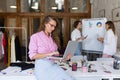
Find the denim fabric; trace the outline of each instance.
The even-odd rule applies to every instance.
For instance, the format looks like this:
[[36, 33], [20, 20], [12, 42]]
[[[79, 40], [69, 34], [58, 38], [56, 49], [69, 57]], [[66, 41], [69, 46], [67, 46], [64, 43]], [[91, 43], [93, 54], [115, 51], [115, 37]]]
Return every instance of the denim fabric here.
[[52, 61], [45, 59], [38, 59], [40, 60], [35, 60], [35, 75], [37, 79], [38, 80], [72, 80], [74, 79], [65, 72], [67, 71], [65, 71], [56, 64], [55, 65]]
[[76, 49], [75, 55], [81, 55], [82, 53], [82, 42], [78, 42], [78, 45]]

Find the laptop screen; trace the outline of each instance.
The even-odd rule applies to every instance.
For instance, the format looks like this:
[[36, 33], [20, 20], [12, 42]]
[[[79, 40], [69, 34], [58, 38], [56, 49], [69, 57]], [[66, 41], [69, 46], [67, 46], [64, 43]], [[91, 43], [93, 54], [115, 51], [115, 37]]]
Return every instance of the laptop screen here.
[[48, 57], [48, 58], [53, 59], [59, 60], [64, 59], [67, 57], [67, 54], [71, 54], [71, 57], [73, 57], [75, 53], [78, 46], [78, 43], [80, 42], [76, 41], [68, 41], [68, 43], [64, 53], [63, 57], [59, 57], [53, 56]]
[[74, 56], [75, 53], [78, 46], [78, 43], [80, 42], [76, 41], [68, 41], [68, 43], [63, 56], [63, 59], [66, 58], [66, 57], [68, 53], [71, 54], [71, 57]]

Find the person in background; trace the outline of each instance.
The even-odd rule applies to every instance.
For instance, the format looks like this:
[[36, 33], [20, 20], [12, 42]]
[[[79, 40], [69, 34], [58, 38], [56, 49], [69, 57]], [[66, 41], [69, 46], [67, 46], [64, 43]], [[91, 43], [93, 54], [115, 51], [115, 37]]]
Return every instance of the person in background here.
[[79, 43], [78, 42], [78, 47], [77, 47], [75, 55], [81, 55], [82, 50], [82, 46], [81, 41], [85, 39], [87, 37], [83, 37], [81, 34], [80, 30], [82, 27], [82, 22], [80, 21], [75, 21], [73, 25], [74, 29], [71, 33], [71, 40], [74, 41], [78, 41]]
[[115, 27], [113, 22], [111, 21], [107, 21], [106, 24], [106, 33], [104, 38], [100, 37], [96, 39], [99, 39], [97, 40], [104, 43], [104, 46], [103, 53], [102, 57], [107, 58], [111, 58], [113, 54], [114, 55], [116, 53], [117, 47], [117, 36], [115, 32]]
[[59, 43], [59, 42], [56, 37], [58, 36], [55, 36], [54, 32], [55, 32], [58, 26], [58, 22], [54, 16], [51, 16], [49, 15], [45, 17], [43, 21], [43, 25], [41, 27], [41, 31], [34, 34], [30, 37], [29, 48], [29, 56], [31, 60], [35, 60], [35, 75], [37, 79], [38, 80], [73, 80], [61, 67], [56, 64], [54, 64], [53, 60], [50, 59], [50, 56], [58, 56], [59, 54], [59, 52], [57, 51]]

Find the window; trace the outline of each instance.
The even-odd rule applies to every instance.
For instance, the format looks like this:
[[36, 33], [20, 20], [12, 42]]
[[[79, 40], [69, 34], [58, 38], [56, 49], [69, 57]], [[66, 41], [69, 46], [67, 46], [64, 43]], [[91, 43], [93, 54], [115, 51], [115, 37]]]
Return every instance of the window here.
[[40, 12], [40, 0], [21, 0], [21, 12]]
[[16, 4], [16, 0], [0, 0], [0, 12], [16, 12], [16, 7], [17, 9]]
[[73, 1], [75, 0], [69, 0], [69, 3], [70, 7], [69, 8], [71, 13], [84, 13], [88, 12], [87, 5], [88, 0], [79, 0]]
[[45, 0], [45, 12], [64, 12], [64, 0]]

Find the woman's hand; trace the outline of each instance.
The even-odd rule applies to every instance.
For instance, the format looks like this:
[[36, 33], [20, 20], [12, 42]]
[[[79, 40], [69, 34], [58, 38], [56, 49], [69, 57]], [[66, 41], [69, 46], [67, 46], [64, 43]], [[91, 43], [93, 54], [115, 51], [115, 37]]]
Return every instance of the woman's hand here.
[[60, 56], [59, 52], [57, 50], [53, 56]]
[[83, 40], [87, 38], [87, 36], [83, 37], [85, 36], [81, 36], [81, 37], [76, 40], [78, 41], [79, 40]]
[[57, 51], [53, 52], [52, 52], [48, 55], [51, 56], [59, 56], [59, 52]]
[[63, 61], [71, 60], [69, 59], [73, 56], [69, 53], [68, 53]]
[[87, 36], [83, 37], [85, 36], [81, 36], [81, 40], [83, 40], [87, 38]]
[[103, 42], [104, 38], [100, 37], [96, 39], [99, 40], [97, 41]]

